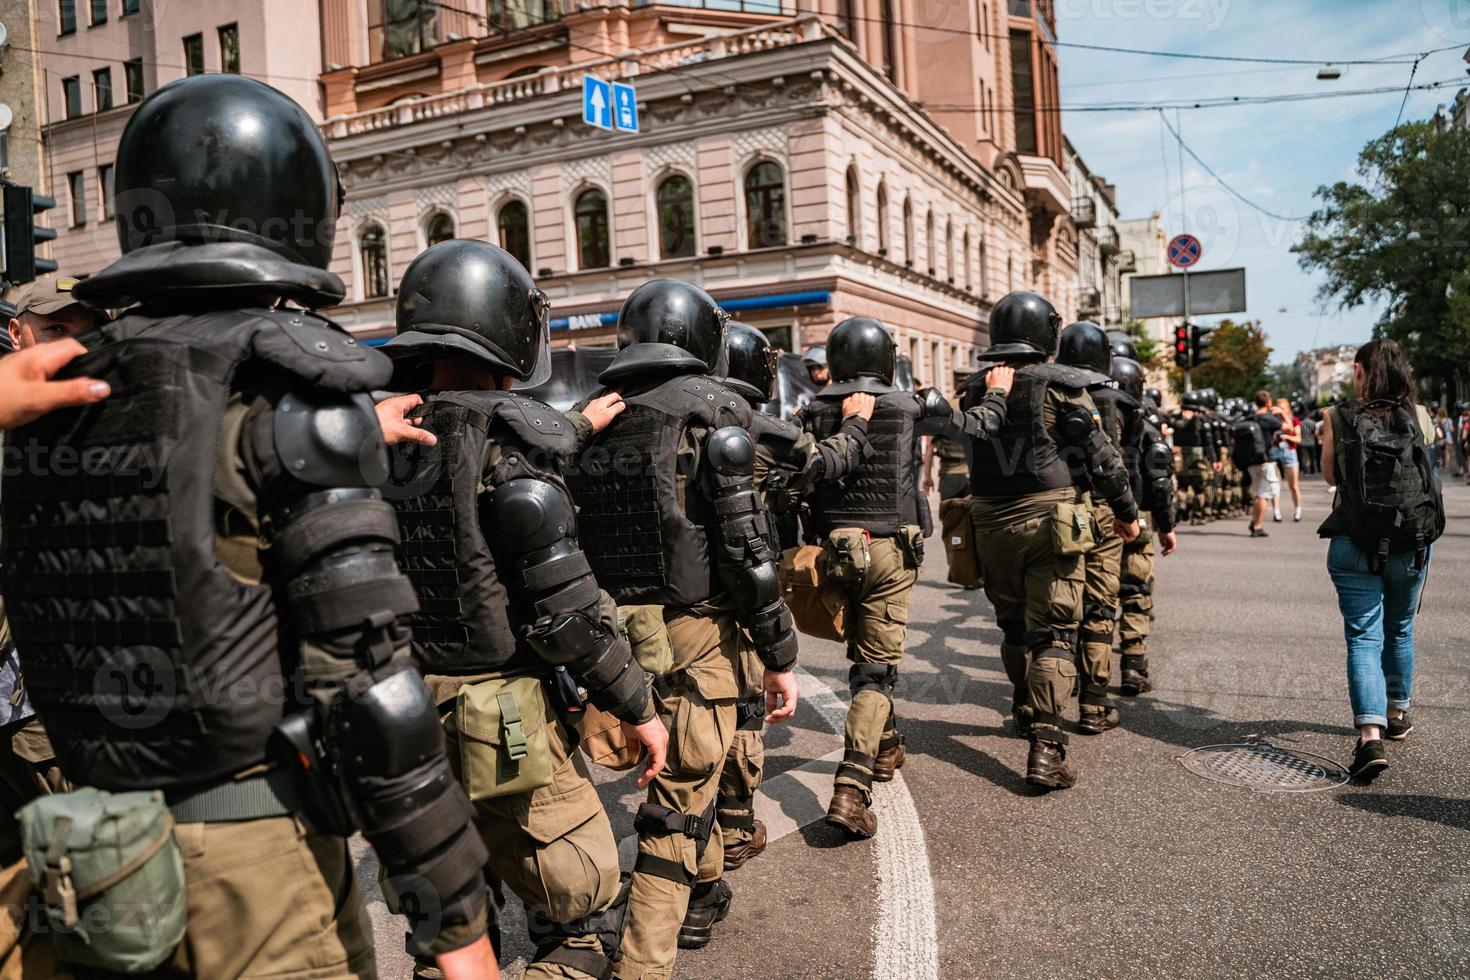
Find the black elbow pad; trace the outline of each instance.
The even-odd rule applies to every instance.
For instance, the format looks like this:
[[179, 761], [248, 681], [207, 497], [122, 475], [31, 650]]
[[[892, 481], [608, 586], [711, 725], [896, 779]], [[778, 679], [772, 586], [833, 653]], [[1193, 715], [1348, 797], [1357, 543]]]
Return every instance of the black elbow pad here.
[[344, 396], [333, 393], [298, 392], [285, 394], [275, 405], [272, 420], [275, 453], [283, 472], [304, 483], [320, 487], [374, 487], [384, 483], [388, 475], [388, 452], [371, 398], [367, 393]]

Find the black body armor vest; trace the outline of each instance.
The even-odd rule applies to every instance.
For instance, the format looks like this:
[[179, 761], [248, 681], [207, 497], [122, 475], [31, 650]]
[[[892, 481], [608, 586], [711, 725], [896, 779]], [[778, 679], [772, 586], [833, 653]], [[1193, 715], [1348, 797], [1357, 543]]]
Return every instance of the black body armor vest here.
[[1203, 416], [1196, 414], [1191, 418], [1185, 418], [1181, 417], [1175, 422], [1173, 440], [1175, 445], [1182, 448], [1204, 448], [1208, 445], [1213, 445], [1213, 436], [1207, 436], [1205, 429], [1205, 420]]
[[390, 479], [384, 491], [397, 512], [402, 542], [398, 550], [399, 561], [419, 600], [420, 610], [410, 618], [414, 654], [425, 674], [469, 675], [545, 664], [523, 640], [528, 604], [507, 587], [498, 569], [495, 544], [482, 534], [481, 505], [489, 491], [513, 479], [534, 477], [566, 491], [560, 476], [561, 463], [574, 451], [576, 440], [572, 424], [561, 413], [533, 399], [510, 391], [473, 391], [433, 392], [417, 414], [439, 441], [432, 447], [410, 442], [393, 446]]
[[[820, 481], [815, 490], [812, 507], [818, 531], [825, 536], [834, 528], [855, 527], [866, 529], [873, 537], [892, 537], [905, 525], [919, 525], [926, 536], [933, 531], [926, 496], [918, 491], [918, 475], [921, 465], [918, 423], [922, 405], [913, 393], [895, 389], [878, 397], [866, 434], [872, 451], [844, 481]], [[828, 397], [819, 394], [802, 413], [803, 426], [820, 442], [838, 432], [844, 419], [841, 396]]]
[[643, 387], [629, 387], [622, 392], [627, 407], [610, 425], [588, 441], [568, 481], [579, 510], [582, 532], [580, 543], [599, 582], [619, 603], [663, 604], [681, 609], [704, 601], [721, 592], [709, 537], [717, 522], [713, 504], [705, 488], [695, 483], [697, 455], [681, 451], [691, 428], [704, 433], [727, 424], [750, 429], [753, 414], [744, 399], [723, 384], [705, 375], [681, 375]]
[[264, 583], [241, 582], [217, 560], [215, 474], [221, 453], [233, 460], [237, 446], [220, 444], [221, 422], [230, 394], [243, 388], [284, 392], [309, 405], [338, 402], [387, 383], [389, 361], [312, 314], [259, 309], [161, 317], [133, 314], [81, 337], [91, 350], [63, 372], [109, 381], [112, 396], [92, 406], [55, 412], [11, 434], [7, 447], [28, 461], [5, 475], [3, 489], [4, 594], [30, 698], [45, 722], [62, 769], [72, 781], [111, 790], [168, 789], [223, 778], [265, 761], [271, 729], [298, 703], [292, 696], [298, 653], [267, 563]]
[[[971, 491], [974, 496], [1006, 498], [1023, 496], [1076, 485], [1072, 474], [1045, 422], [1044, 412], [1047, 389], [1053, 385], [1074, 390], [1084, 390], [1098, 375], [1054, 363], [1027, 365], [1016, 371], [1012, 388], [1007, 398], [1007, 418], [1001, 432], [987, 442], [973, 442], [971, 456]], [[983, 386], [968, 388], [967, 399], [983, 396]]]

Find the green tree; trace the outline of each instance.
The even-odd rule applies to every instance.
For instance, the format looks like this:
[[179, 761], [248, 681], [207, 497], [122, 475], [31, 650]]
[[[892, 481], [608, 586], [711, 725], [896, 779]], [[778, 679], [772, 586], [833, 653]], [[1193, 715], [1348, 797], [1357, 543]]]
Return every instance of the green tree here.
[[1300, 368], [1295, 362], [1272, 365], [1269, 369], [1269, 381], [1267, 387], [1275, 398], [1285, 398], [1294, 401], [1305, 394], [1305, 386]]
[[1434, 380], [1434, 387], [1446, 398], [1470, 362], [1470, 130], [1416, 122], [1402, 125], [1366, 145], [1358, 159], [1358, 179], [1317, 188], [1322, 207], [1310, 216], [1303, 239], [1294, 247], [1302, 268], [1326, 274], [1318, 295], [1345, 308], [1356, 307], [1371, 299], [1385, 304], [1374, 333], [1395, 340], [1404, 348], [1420, 377]]
[[[1271, 379], [1267, 367], [1271, 350], [1258, 321], [1236, 322], [1228, 319], [1221, 322], [1213, 335], [1209, 350], [1211, 358], [1191, 373], [1194, 388], [1213, 388], [1223, 397], [1250, 398], [1263, 387], [1269, 388]], [[1176, 389], [1182, 390], [1182, 370], [1170, 368]]]

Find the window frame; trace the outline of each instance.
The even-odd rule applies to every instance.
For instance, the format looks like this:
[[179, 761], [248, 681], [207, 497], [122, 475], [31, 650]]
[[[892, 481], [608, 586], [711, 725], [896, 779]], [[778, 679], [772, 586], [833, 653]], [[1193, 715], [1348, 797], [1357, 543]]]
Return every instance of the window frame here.
[[[660, 260], [670, 259], [693, 258], [699, 255], [699, 232], [697, 190], [693, 178], [683, 171], [672, 170], [662, 174], [655, 185], [653, 199], [655, 225], [658, 233], [658, 252]], [[665, 202], [664, 195], [665, 189], [680, 180], [687, 186], [688, 209], [686, 227], [681, 230], [681, 234], [687, 234], [688, 243], [686, 252], [673, 251], [666, 247], [664, 215], [663, 210]]]
[[[502, 200], [495, 209], [495, 225], [497, 244], [520, 262], [529, 272], [532, 268], [533, 254], [532, 250], [533, 238], [531, 232], [531, 210], [528, 203], [520, 197], [508, 196]], [[505, 233], [506, 225], [504, 221], [505, 212], [513, 206], [518, 206], [521, 211], [525, 240], [525, 256], [520, 256], [511, 248]]]
[[[388, 298], [392, 293], [392, 281], [387, 229], [381, 221], [374, 219], [369, 219], [358, 226], [354, 241], [355, 261], [358, 267], [359, 279], [359, 295], [363, 301]], [[376, 237], [372, 242], [381, 252], [382, 291], [376, 291], [370, 281], [370, 267], [366, 253], [367, 248], [370, 243], [369, 236], [375, 233]]]
[[911, 195], [905, 195], [902, 211], [904, 246], [904, 259], [906, 267], [914, 268], [913, 237], [913, 216]]
[[141, 10], [141, 0], [122, 0], [120, 17], [139, 14]]
[[99, 186], [99, 202], [101, 206], [101, 220], [105, 222], [116, 217], [115, 200], [115, 168], [113, 163], [106, 163], [98, 166], [97, 170]]
[[861, 183], [856, 164], [851, 162], [845, 174], [845, 185], [847, 205], [847, 237], [850, 244], [856, 247], [860, 247], [862, 237], [861, 220]]
[[[224, 73], [241, 74], [241, 50], [239, 26], [239, 21], [217, 26], [217, 40], [220, 57], [220, 71]], [[233, 37], [233, 53], [234, 67], [230, 68], [226, 54], [225, 37], [230, 33]]]
[[[114, 108], [116, 104], [112, 82], [111, 65], [100, 68], [94, 69], [92, 73], [95, 111], [101, 113]], [[105, 91], [107, 96], [105, 106], [101, 95], [105, 88], [97, 83], [104, 78], [106, 79]]]
[[877, 235], [878, 255], [886, 257], [889, 251], [889, 230], [888, 198], [886, 180], [880, 180], [876, 195], [877, 217]]
[[[458, 220], [447, 209], [440, 207], [431, 210], [426, 214], [421, 224], [423, 247], [428, 248], [445, 241], [452, 240], [458, 236]], [[448, 222], [450, 233], [447, 237], [435, 240], [432, 233], [434, 225], [441, 219]]]
[[[613, 264], [613, 256], [610, 213], [610, 194], [598, 185], [588, 185], [579, 190], [572, 199], [572, 219], [578, 271], [611, 268]], [[584, 240], [582, 222], [583, 215], [582, 202], [594, 194], [601, 198], [600, 225], [595, 221], [596, 213], [590, 209], [584, 213], [592, 220], [591, 230], [600, 231], [604, 253], [601, 257], [604, 261], [586, 261], [587, 248]]]
[[80, 75], [64, 77], [61, 80], [63, 95], [63, 109], [64, 119], [69, 120], [79, 118], [84, 114], [80, 84]]
[[87, 223], [85, 178], [86, 174], [85, 170], [71, 172], [67, 173], [67, 181], [69, 201], [70, 228], [84, 227]]
[[[787, 247], [791, 244], [791, 236], [788, 179], [787, 169], [780, 162], [768, 157], [758, 157], [747, 165], [741, 180], [741, 198], [745, 211], [746, 249]], [[778, 197], [780, 206], [780, 241], [766, 241], [763, 232], [757, 241], [756, 229], [776, 222], [767, 222], [769, 203]], [[775, 168], [779, 175], [779, 180], [752, 189], [751, 182], [757, 172], [766, 167]], [[751, 205], [753, 192], [761, 195], [760, 221], [758, 226]]]
[[89, 26], [93, 27], [106, 24], [109, 19], [108, 4], [111, 0], [90, 0], [89, 5], [90, 9], [89, 14]]
[[[123, 61], [125, 96], [125, 104], [135, 104], [142, 101], [146, 96], [146, 81], [142, 58], [140, 57]], [[133, 73], [129, 70], [135, 68], [138, 85], [136, 93], [132, 87]]]
[[[204, 53], [203, 36], [202, 31], [182, 37], [182, 43], [184, 51], [184, 65], [186, 77], [203, 74], [207, 72]], [[197, 43], [198, 57], [198, 71], [194, 71], [190, 50], [193, 43]]]
[[[75, 34], [77, 30], [77, 17], [76, 0], [57, 0], [58, 26], [58, 37]], [[68, 10], [71, 16], [68, 18]], [[68, 27], [68, 19], [70, 23]]]

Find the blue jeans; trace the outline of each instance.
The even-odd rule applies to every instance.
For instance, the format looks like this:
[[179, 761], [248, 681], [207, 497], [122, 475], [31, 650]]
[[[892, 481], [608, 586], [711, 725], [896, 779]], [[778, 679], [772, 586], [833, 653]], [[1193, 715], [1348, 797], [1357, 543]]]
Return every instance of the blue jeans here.
[[1381, 574], [1370, 573], [1368, 555], [1346, 536], [1332, 538], [1327, 556], [1327, 567], [1337, 592], [1347, 647], [1347, 678], [1355, 725], [1386, 725], [1388, 708], [1407, 710], [1410, 704], [1413, 666], [1413, 622], [1429, 562], [1427, 552], [1423, 567], [1416, 567], [1416, 554], [1412, 552], [1389, 555]]

